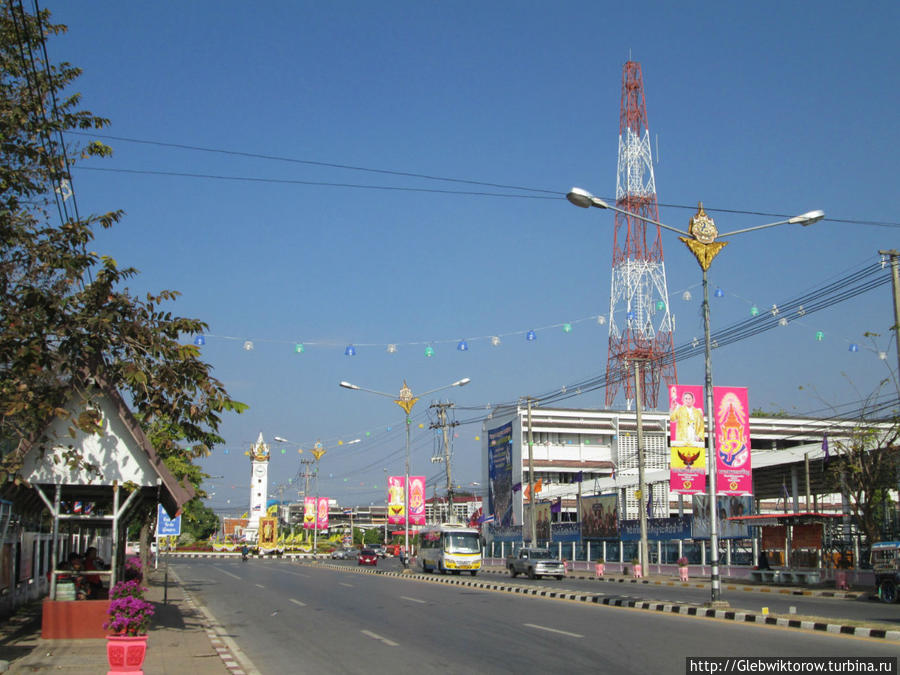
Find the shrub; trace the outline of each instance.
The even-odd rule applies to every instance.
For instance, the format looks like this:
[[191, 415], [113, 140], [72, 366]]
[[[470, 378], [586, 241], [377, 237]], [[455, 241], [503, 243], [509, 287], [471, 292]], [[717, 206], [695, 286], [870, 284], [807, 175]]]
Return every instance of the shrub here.
[[117, 635], [132, 636], [146, 635], [149, 626], [149, 622], [154, 613], [153, 605], [143, 599], [144, 589], [137, 580], [118, 582], [110, 591], [111, 603], [107, 612], [109, 619], [102, 627]]

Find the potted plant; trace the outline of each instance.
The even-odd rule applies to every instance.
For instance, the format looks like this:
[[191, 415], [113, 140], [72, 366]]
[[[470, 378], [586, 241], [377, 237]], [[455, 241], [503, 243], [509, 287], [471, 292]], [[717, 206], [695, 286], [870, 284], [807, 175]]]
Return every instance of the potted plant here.
[[643, 578], [642, 566], [638, 558], [636, 557], [631, 560], [633, 578]]
[[104, 624], [104, 628], [113, 634], [107, 636], [107, 656], [110, 668], [109, 673], [140, 672], [146, 654], [147, 634], [150, 618], [154, 613], [153, 605], [142, 598], [146, 589], [141, 586], [139, 580], [119, 581], [110, 591], [111, 602], [108, 611], [109, 620]]
[[680, 580], [685, 581], [688, 579], [688, 560], [684, 555], [677, 560], [677, 562], [679, 569], [679, 574]]
[[595, 562], [595, 572], [598, 577], [603, 577], [605, 570], [605, 562], [603, 558], [598, 558]]

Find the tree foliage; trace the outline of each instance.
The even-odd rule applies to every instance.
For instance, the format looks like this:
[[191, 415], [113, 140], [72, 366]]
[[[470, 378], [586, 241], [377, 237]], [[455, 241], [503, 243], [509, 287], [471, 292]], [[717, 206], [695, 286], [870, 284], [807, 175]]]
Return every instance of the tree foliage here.
[[[82, 141], [80, 134], [104, 128], [109, 121], [79, 108], [80, 95], [70, 91], [81, 71], [68, 63], [53, 64], [46, 58], [45, 39], [64, 31], [64, 26], [50, 24], [50, 12], [26, 13], [20, 3], [8, 2], [0, 10], [0, 437], [9, 449], [27, 438], [45, 451], [60, 441], [40, 436], [53, 417], [66, 418], [72, 431], [99, 432], [90, 378], [98, 375], [120, 392], [141, 421], [151, 441], [178, 479], [186, 478], [197, 487], [203, 475], [192, 460], [208, 453], [213, 444], [223, 442], [217, 432], [223, 412], [240, 412], [247, 406], [232, 399], [191, 342], [191, 335], [208, 330], [203, 320], [176, 316], [165, 307], [179, 296], [173, 289], [139, 297], [124, 286], [138, 271], [88, 249], [97, 228], [109, 228], [122, 219], [122, 211], [79, 216], [75, 198], [66, 198], [71, 188], [71, 168], [81, 159], [110, 155], [111, 149], [98, 141]], [[0, 465], [0, 476], [16, 473], [21, 459], [16, 452], [5, 452]], [[72, 464], [84, 463], [74, 446], [61, 457]]]

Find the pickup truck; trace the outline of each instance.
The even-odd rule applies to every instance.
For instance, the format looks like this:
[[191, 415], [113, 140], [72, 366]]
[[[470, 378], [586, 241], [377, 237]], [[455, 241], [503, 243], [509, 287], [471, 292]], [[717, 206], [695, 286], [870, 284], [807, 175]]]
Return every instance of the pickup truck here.
[[526, 574], [532, 579], [543, 576], [553, 576], [557, 579], [562, 579], [565, 574], [565, 564], [554, 556], [550, 549], [540, 548], [523, 548], [518, 551], [518, 555], [507, 557], [507, 568], [511, 577], [515, 578], [519, 574]]

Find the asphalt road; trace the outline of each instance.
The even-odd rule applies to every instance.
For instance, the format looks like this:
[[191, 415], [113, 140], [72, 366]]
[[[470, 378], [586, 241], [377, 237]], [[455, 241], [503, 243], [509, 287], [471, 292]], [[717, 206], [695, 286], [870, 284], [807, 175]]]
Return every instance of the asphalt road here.
[[252, 561], [196, 559], [172, 564], [188, 592], [211, 613], [260, 673], [392, 673], [586, 673], [684, 673], [686, 656], [897, 656], [898, 643], [778, 628], [531, 597], [383, 575], [359, 574], [352, 564], [343, 569], [286, 561]]

